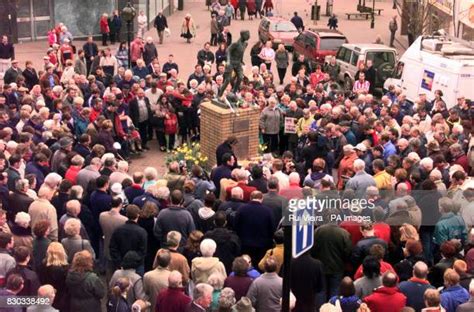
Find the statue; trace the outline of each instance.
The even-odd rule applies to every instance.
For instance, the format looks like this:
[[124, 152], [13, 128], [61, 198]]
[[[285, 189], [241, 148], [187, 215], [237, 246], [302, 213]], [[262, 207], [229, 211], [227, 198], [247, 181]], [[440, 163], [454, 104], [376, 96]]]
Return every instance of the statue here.
[[218, 98], [221, 99], [229, 83], [233, 86], [232, 92], [237, 93], [243, 78], [243, 72], [242, 65], [244, 65], [243, 61], [244, 53], [247, 47], [250, 36], [250, 32], [247, 30], [243, 30], [240, 32], [240, 36], [239, 40], [231, 44], [228, 49], [227, 54], [227, 62], [224, 77], [225, 80], [218, 93]]

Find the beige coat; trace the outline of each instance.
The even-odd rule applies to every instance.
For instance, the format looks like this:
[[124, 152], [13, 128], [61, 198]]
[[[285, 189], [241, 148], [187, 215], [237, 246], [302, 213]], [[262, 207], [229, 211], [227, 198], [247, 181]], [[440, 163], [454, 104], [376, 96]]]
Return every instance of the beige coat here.
[[48, 220], [51, 225], [50, 232], [48, 238], [52, 241], [58, 241], [58, 221], [56, 210], [55, 208], [48, 200], [39, 198], [30, 204], [28, 212], [31, 218], [30, 225], [32, 229], [38, 221], [43, 220]]
[[[196, 37], [196, 27], [192, 18], [191, 18], [189, 22], [189, 30], [193, 37]], [[187, 24], [185, 19], [182, 24], [181, 33], [183, 34], [187, 33]]]
[[227, 276], [226, 271], [224, 266], [222, 262], [216, 257], [197, 257], [192, 260], [191, 273], [192, 279], [195, 284], [203, 283], [207, 283], [209, 277], [214, 273], [220, 273], [225, 279]]
[[159, 292], [163, 289], [168, 288], [168, 278], [170, 274], [170, 269], [158, 267], [153, 270], [146, 273], [143, 278], [143, 285], [145, 293], [147, 297], [147, 301], [151, 302], [151, 307], [155, 307], [156, 303], [156, 298]]

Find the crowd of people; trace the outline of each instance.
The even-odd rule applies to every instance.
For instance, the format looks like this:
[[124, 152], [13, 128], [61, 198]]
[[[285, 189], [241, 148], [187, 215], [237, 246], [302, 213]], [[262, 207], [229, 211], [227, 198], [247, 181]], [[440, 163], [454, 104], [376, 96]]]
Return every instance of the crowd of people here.
[[[257, 42], [250, 50], [253, 69], [238, 88], [239, 110], [260, 109], [259, 133], [265, 152], [259, 159], [238, 160], [234, 150], [240, 138], [233, 135], [216, 147], [215, 168], [187, 167], [181, 162], [170, 162], [163, 176], [153, 166], [129, 173], [130, 162], [137, 153], [146, 157], [154, 139], [163, 155], [181, 145], [200, 141], [200, 103], [215, 98], [224, 81], [226, 50], [233, 38], [226, 28], [233, 19], [243, 17], [250, 1], [238, 1], [239, 17], [234, 3], [211, 2], [211, 38], [198, 53], [193, 73], [182, 73], [172, 54], [161, 64], [152, 38], [145, 38], [142, 27], [131, 46], [131, 65], [123, 42], [115, 52], [105, 44], [120, 41], [119, 15], [101, 17], [104, 48], [99, 48], [91, 36], [80, 49], [73, 46], [73, 37], [63, 24], [52, 31], [43, 67], [35, 69], [29, 60], [22, 70], [6, 34], [0, 44], [0, 64], [4, 70], [0, 91], [0, 297], [38, 296], [47, 299], [50, 306], [30, 306], [27, 311], [241, 311], [280, 311], [284, 268], [283, 230], [291, 201], [319, 197], [352, 201], [351, 210], [336, 206], [321, 212], [324, 222], [316, 225], [313, 249], [292, 260], [290, 278], [292, 311], [350, 311], [395, 312], [404, 311], [457, 312], [474, 311], [474, 149], [473, 126], [474, 102], [460, 95], [456, 103], [446, 103], [440, 90], [432, 102], [422, 93], [414, 104], [406, 100], [403, 91], [391, 86], [386, 94], [375, 89], [376, 76], [371, 59], [360, 65], [352, 90], [345, 90], [338, 81], [339, 67], [335, 60], [314, 67], [301, 55], [292, 64], [284, 46], [274, 51], [271, 42]], [[169, 26], [161, 12], [154, 21], [160, 44]], [[181, 35], [189, 41], [196, 36], [191, 15], [183, 22]], [[267, 3], [256, 2], [255, 16], [268, 8]], [[358, 206], [362, 199], [374, 204], [371, 210]], [[24, 311], [19, 307], [0, 307], [6, 311]], [[335, 213], [344, 217], [343, 223], [331, 218]], [[292, 78], [286, 79], [287, 67]]]

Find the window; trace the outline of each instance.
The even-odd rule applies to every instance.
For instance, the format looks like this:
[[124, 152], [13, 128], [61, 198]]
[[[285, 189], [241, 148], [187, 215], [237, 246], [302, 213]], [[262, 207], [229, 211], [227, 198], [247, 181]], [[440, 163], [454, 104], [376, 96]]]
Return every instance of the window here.
[[399, 79], [401, 79], [403, 72], [404, 67], [404, 63], [403, 62], [399, 62], [397, 65], [397, 66], [394, 72], [394, 78]]
[[273, 23], [271, 26], [271, 31], [280, 32], [297, 32], [297, 30], [293, 23], [284, 21], [282, 22]]
[[306, 36], [305, 41], [305, 45], [312, 47], [316, 47], [316, 38], [312, 36], [308, 36], [310, 35]]
[[394, 65], [395, 63], [395, 54], [392, 52], [374, 51], [376, 52], [367, 52], [366, 59], [367, 60], [372, 60], [374, 67], [377, 68], [382, 64], [384, 63], [388, 63]]
[[337, 53], [336, 58], [342, 61], [343, 62], [349, 63], [351, 57], [352, 51], [346, 48], [342, 47], [341, 47]]
[[357, 66], [358, 60], [359, 60], [359, 56], [360, 54], [356, 52], [353, 52], [352, 55], [350, 62], [351, 65], [356, 66]]
[[320, 45], [319, 49], [322, 50], [327, 50], [336, 51], [340, 46], [346, 42], [346, 40], [345, 38], [335, 37], [324, 37], [320, 38]]
[[347, 50], [346, 48], [342, 47], [341, 47], [336, 54], [336, 59], [341, 60], [343, 60], [346, 52]]

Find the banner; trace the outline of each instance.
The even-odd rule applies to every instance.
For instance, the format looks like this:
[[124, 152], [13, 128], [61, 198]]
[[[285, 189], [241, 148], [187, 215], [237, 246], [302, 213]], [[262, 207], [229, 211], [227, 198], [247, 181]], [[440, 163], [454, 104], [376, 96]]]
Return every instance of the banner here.
[[287, 134], [295, 134], [296, 132], [296, 118], [289, 117], [285, 117], [284, 122], [284, 133]]

